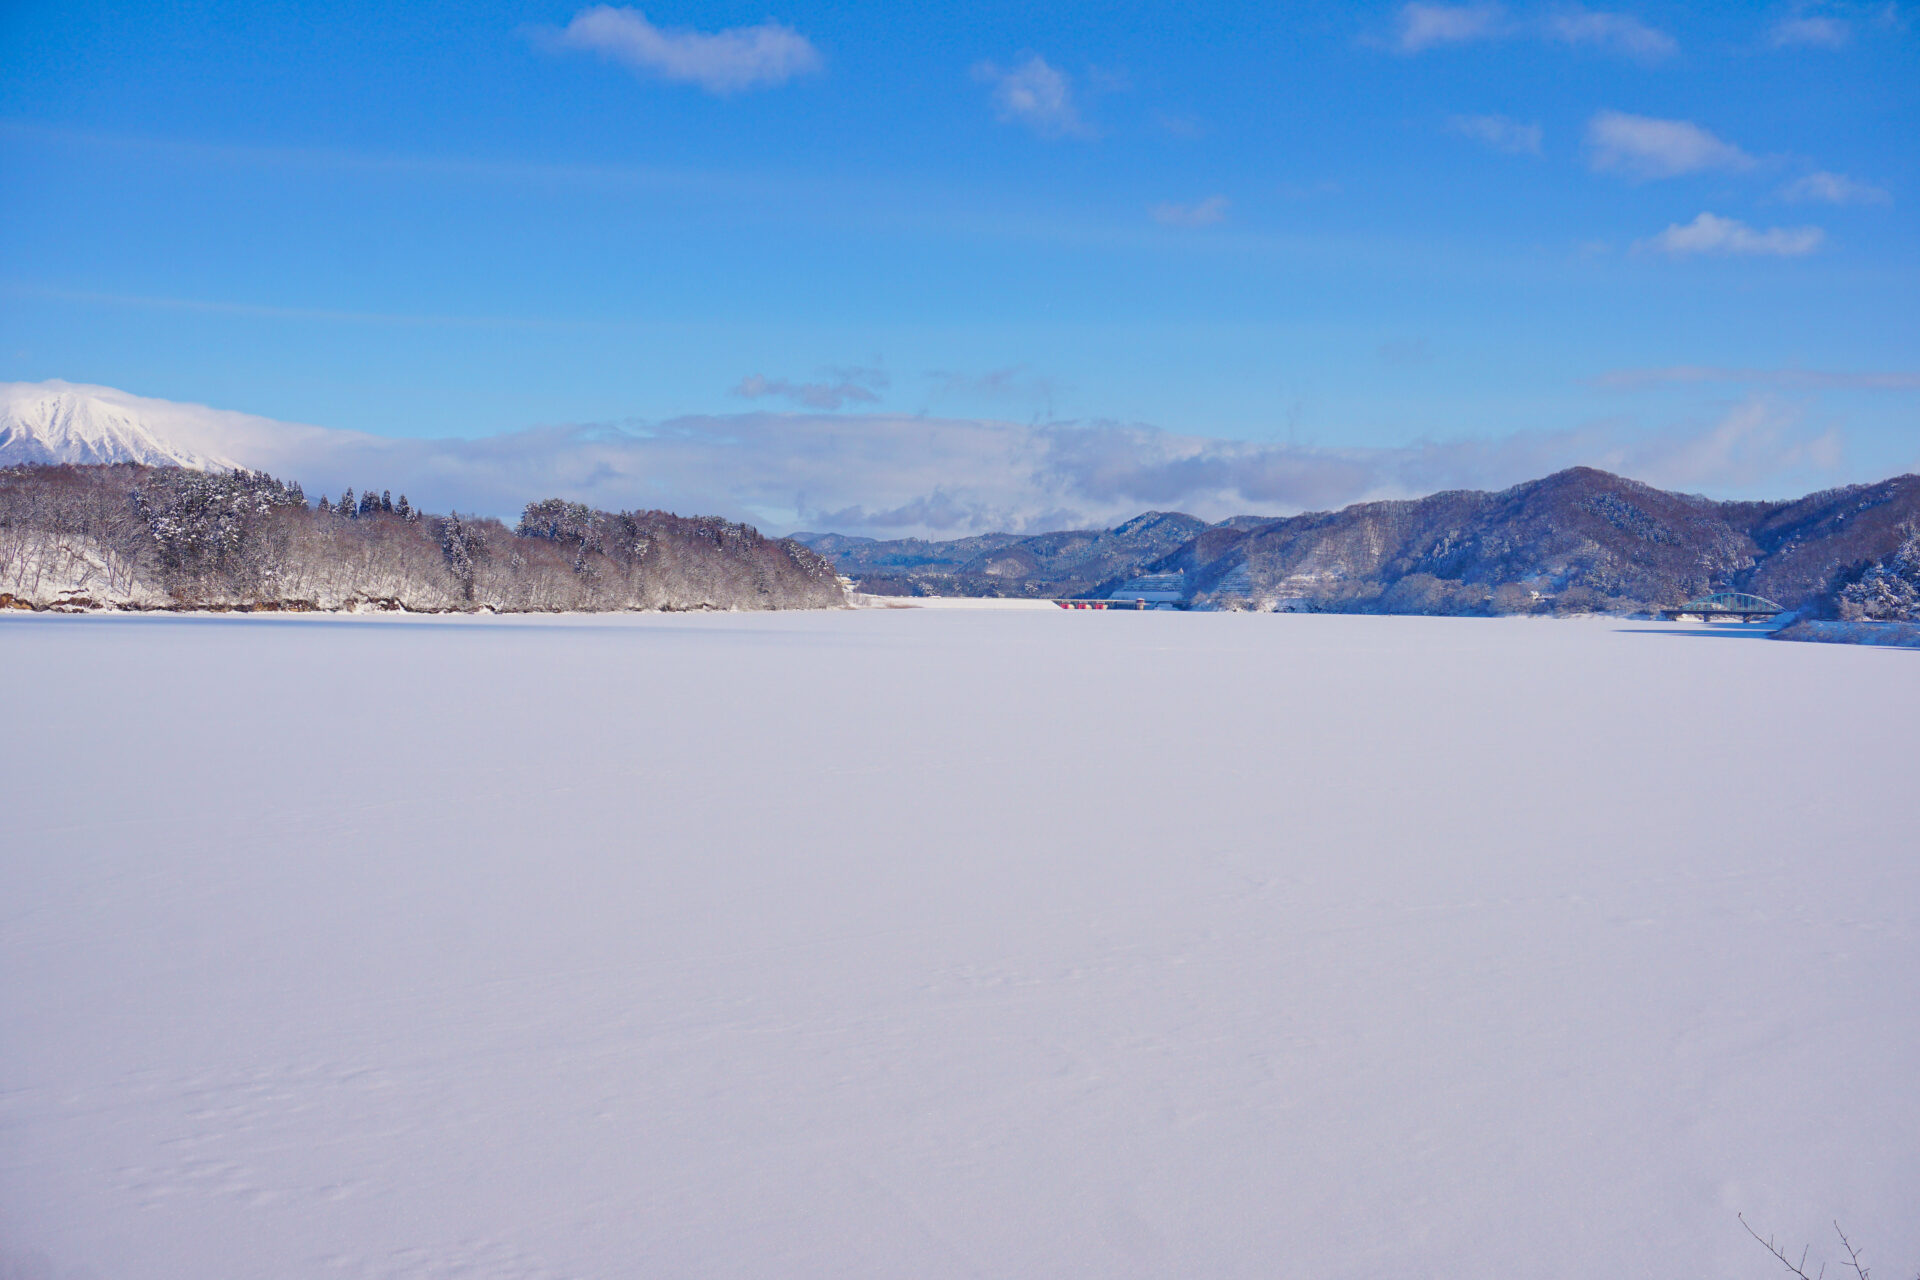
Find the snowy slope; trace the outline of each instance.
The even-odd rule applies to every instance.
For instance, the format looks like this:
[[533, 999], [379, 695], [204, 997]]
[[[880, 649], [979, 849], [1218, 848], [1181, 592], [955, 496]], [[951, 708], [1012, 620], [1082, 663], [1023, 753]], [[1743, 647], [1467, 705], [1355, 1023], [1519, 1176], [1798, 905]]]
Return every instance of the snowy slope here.
[[133, 1280], [757, 1277], [1752, 1278], [1780, 1275], [1734, 1214], [1828, 1261], [1837, 1216], [1880, 1277], [1920, 1267], [1920, 865], [1913, 833], [1920, 656], [1628, 622], [931, 610], [483, 621], [0, 616], [0, 659], [14, 672], [0, 771], [0, 1274]]
[[23, 386], [0, 402], [0, 466], [27, 463], [99, 464], [129, 462], [204, 470], [232, 470], [238, 465], [224, 458], [203, 456], [168, 440], [131, 410], [77, 390], [43, 391]]

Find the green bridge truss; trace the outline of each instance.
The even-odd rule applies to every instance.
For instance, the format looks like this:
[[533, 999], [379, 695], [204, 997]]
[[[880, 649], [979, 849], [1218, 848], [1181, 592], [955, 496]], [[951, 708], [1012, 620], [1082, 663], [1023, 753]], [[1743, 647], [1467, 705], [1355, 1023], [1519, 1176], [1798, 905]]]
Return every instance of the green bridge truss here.
[[1744, 619], [1770, 618], [1785, 612], [1785, 607], [1772, 600], [1749, 593], [1737, 592], [1719, 592], [1700, 597], [1683, 605], [1660, 610], [1664, 616], [1676, 618], [1686, 615], [1697, 615], [1704, 620], [1716, 617], [1738, 617]]

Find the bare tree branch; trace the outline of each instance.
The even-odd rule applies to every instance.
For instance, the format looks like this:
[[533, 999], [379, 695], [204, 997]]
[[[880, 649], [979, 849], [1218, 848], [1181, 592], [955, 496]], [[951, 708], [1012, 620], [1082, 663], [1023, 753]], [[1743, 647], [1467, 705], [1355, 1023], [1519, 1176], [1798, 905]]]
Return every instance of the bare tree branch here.
[[1856, 1273], [1858, 1280], [1869, 1280], [1869, 1270], [1861, 1265], [1858, 1253], [1835, 1219], [1833, 1224], [1849, 1256], [1849, 1264]]
[[1797, 1265], [1775, 1242], [1772, 1238], [1764, 1238], [1749, 1224], [1745, 1221], [1743, 1214], [1736, 1214], [1742, 1225], [1755, 1240], [1763, 1245], [1789, 1272], [1803, 1280], [1820, 1280], [1824, 1275], [1824, 1264], [1818, 1276], [1809, 1276], [1804, 1269], [1808, 1250], [1804, 1249], [1800, 1261]]

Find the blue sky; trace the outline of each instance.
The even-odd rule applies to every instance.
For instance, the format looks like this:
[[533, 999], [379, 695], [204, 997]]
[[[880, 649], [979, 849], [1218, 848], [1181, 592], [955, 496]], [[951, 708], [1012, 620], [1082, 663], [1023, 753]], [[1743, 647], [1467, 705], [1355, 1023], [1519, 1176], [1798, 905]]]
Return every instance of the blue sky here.
[[[627, 499], [697, 497], [761, 520], [904, 531], [1103, 518], [1135, 501], [1293, 509], [1445, 482], [1510, 483], [1521, 464], [1637, 462], [1646, 479], [1710, 492], [1770, 494], [1920, 466], [1919, 9], [1896, 5], [1100, 5], [832, 6], [761, 1], [619, 9], [566, 4], [179, 4], [117, 8], [15, 2], [0, 16], [1, 378], [79, 383], [411, 441], [650, 432], [685, 422], [722, 441], [751, 428], [754, 491], [684, 490], [654, 469]], [[1080, 456], [1148, 438], [1167, 457], [1396, 459], [1346, 486], [1251, 484], [1184, 493], [1171, 478], [1106, 484], [1088, 472], [1046, 500], [974, 476], [972, 497], [933, 517], [947, 444], [902, 473], [916, 424], [1010, 424], [1041, 433], [1040, 471]], [[844, 466], [844, 493], [779, 501], [782, 424]], [[553, 472], [555, 484], [614, 503], [627, 491], [603, 479]], [[1408, 473], [1404, 459], [1438, 451], [1479, 463]]]

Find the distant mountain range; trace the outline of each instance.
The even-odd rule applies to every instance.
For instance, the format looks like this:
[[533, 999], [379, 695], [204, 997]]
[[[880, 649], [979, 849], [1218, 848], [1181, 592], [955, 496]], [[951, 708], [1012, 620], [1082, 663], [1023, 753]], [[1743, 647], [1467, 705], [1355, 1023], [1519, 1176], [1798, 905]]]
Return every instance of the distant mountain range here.
[[1920, 475], [1833, 490], [1786, 502], [1723, 502], [1660, 490], [1595, 469], [1575, 468], [1497, 492], [1458, 491], [1282, 518], [1242, 516], [1211, 525], [1181, 513], [1149, 512], [1111, 530], [1016, 535], [992, 534], [945, 542], [795, 535], [829, 557], [867, 593], [885, 595], [1104, 596], [1138, 574], [1180, 572], [1192, 601], [1238, 608], [1457, 614], [1629, 608], [1678, 603], [1721, 589], [1753, 591], [1793, 609], [1820, 600], [1895, 552], [1920, 518]]
[[[1111, 529], [980, 535], [948, 541], [890, 540], [807, 533], [793, 536], [828, 558], [870, 595], [1101, 597], [1144, 574], [1179, 574], [1177, 588], [1190, 603], [1230, 608], [1463, 614], [1633, 608], [1677, 604], [1715, 589], [1752, 591], [1792, 608], [1826, 600], [1878, 569], [1878, 582], [1907, 580], [1892, 560], [1920, 526], [1920, 476], [1908, 475], [1781, 502], [1722, 502], [1658, 489], [1591, 468], [1575, 468], [1496, 492], [1459, 491], [1280, 518], [1246, 515], [1211, 524], [1181, 512], [1147, 512]], [[128, 408], [81, 390], [40, 385], [0, 393], [0, 464], [134, 464], [217, 473], [240, 471], [238, 462], [180, 445]]]
[[202, 471], [232, 471], [239, 465], [225, 458], [202, 455], [168, 440], [127, 409], [79, 392], [62, 391], [50, 393], [30, 393], [0, 402], [0, 467], [27, 463], [92, 465], [122, 463], [177, 467]]
[[861, 579], [870, 593], [900, 595], [1015, 596], [1060, 597], [1078, 595], [1100, 584], [1133, 576], [1142, 565], [1176, 553], [1212, 526], [1184, 513], [1147, 512], [1111, 530], [1053, 532], [1029, 536], [996, 533], [948, 541], [909, 539], [883, 541], [832, 534], [798, 533], [792, 537], [834, 560], [842, 572]]

